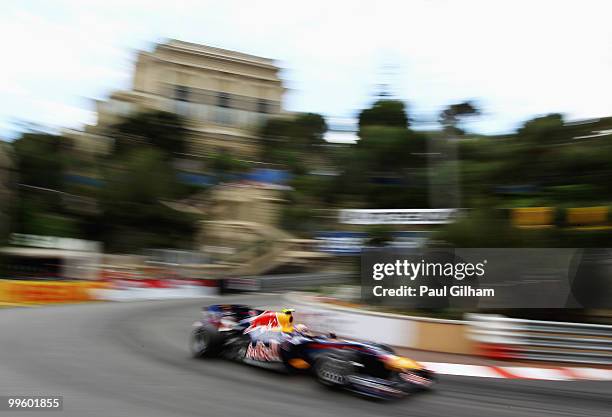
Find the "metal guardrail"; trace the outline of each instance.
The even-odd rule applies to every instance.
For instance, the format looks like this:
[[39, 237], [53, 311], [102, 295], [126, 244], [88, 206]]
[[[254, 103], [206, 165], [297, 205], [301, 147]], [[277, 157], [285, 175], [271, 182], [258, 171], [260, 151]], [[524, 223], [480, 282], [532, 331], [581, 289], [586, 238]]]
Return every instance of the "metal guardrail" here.
[[344, 284], [354, 282], [355, 278], [353, 274], [333, 273], [306, 273], [302, 274], [289, 274], [245, 277], [225, 279], [223, 285], [225, 290], [242, 291], [263, 291], [267, 292], [312, 289], [327, 285]]
[[612, 365], [612, 326], [582, 323], [551, 322], [508, 318], [500, 315], [491, 315], [469, 314], [465, 316], [468, 321], [470, 336], [478, 345], [480, 352], [489, 357], [561, 362], [597, 364], [598, 365]]

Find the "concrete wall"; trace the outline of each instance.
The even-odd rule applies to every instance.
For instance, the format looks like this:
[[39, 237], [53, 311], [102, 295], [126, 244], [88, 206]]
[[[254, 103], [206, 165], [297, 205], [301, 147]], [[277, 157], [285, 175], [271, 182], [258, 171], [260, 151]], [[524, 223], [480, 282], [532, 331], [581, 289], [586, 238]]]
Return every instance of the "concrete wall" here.
[[381, 313], [353, 308], [343, 307], [318, 302], [312, 297], [296, 293], [287, 295], [288, 304], [296, 309], [295, 315], [297, 323], [303, 322], [316, 331], [325, 332], [333, 332], [341, 336], [362, 340], [368, 340], [399, 347], [458, 354], [471, 354], [475, 352], [473, 343], [469, 338], [467, 332], [468, 325], [464, 322], [456, 320], [446, 320]]

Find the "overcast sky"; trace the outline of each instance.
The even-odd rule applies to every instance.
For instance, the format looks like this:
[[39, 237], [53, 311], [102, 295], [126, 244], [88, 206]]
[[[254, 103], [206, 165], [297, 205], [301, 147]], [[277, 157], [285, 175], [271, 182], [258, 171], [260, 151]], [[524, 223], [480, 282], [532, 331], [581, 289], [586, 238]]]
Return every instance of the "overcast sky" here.
[[562, 112], [572, 119], [612, 115], [612, 1], [481, 0], [329, 1], [204, 0], [184, 1], [120, 0], [88, 1], [78, 0], [4, 1], [0, 7], [0, 38], [2, 43], [0, 65], [0, 138], [12, 135], [16, 121], [29, 121], [57, 127], [78, 127], [96, 121], [91, 98], [105, 98], [112, 90], [129, 88], [135, 49], [151, 49], [154, 42], [170, 37], [277, 59], [283, 69], [282, 76], [289, 90], [284, 105], [289, 110], [319, 112], [330, 118], [349, 118], [372, 102], [378, 83], [388, 82], [394, 95], [407, 102], [418, 120], [434, 119], [441, 106], [468, 99], [477, 100], [486, 114], [470, 128], [487, 133], [512, 131], [527, 118], [550, 112]]

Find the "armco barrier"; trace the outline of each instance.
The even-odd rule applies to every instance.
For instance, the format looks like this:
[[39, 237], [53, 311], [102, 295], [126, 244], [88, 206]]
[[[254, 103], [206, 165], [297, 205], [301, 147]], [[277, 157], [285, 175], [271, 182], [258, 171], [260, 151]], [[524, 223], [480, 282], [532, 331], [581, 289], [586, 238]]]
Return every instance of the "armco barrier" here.
[[105, 288], [107, 284], [98, 282], [78, 281], [37, 281], [15, 280], [0, 280], [0, 303], [14, 304], [19, 305], [78, 302], [91, 301], [96, 299], [94, 295], [94, 290]]
[[612, 326], [594, 324], [538, 321], [508, 318], [500, 315], [484, 315], [473, 314], [466, 316], [469, 322], [470, 336], [477, 345], [478, 352], [486, 357], [556, 362], [578, 363], [602, 365], [612, 365]]
[[467, 334], [467, 327], [463, 321], [426, 318], [374, 312], [355, 308], [343, 307], [320, 302], [314, 297], [296, 293], [291, 293], [286, 296], [288, 305], [295, 306], [296, 322], [303, 322], [316, 331], [323, 332], [332, 332], [342, 336], [362, 340], [369, 340], [393, 346], [450, 353], [465, 354], [470, 354], [474, 353], [473, 344]]

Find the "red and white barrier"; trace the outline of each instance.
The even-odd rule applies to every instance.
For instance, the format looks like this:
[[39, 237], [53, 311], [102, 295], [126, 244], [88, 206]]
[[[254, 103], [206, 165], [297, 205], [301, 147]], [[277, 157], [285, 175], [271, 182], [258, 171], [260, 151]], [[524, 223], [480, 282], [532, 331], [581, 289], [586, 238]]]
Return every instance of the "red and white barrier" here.
[[161, 279], [153, 278], [135, 279], [125, 278], [123, 279], [115, 279], [105, 280], [110, 284], [108, 288], [95, 290], [94, 295], [98, 300], [117, 301], [152, 300], [191, 298], [214, 296], [219, 294], [218, 280], [173, 279]]
[[517, 366], [505, 367], [475, 365], [432, 362], [420, 362], [427, 368], [439, 374], [450, 375], [489, 378], [515, 379], [550, 380], [568, 381], [575, 380], [589, 380], [612, 381], [612, 369], [569, 367], [546, 368], [540, 367], [515, 367]]

